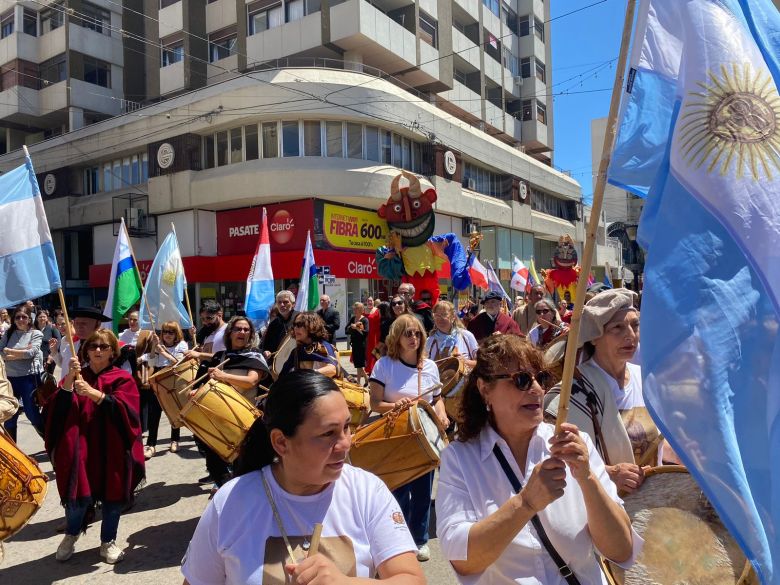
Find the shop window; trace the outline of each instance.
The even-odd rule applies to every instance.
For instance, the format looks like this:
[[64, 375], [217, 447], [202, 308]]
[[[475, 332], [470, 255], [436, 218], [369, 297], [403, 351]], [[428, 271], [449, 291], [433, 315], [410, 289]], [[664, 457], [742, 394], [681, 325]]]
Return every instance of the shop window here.
[[279, 156], [279, 149], [278, 126], [276, 122], [262, 123], [262, 154], [263, 158], [275, 158]]
[[374, 126], [366, 126], [365, 131], [366, 153], [366, 159], [377, 162], [381, 162], [379, 143], [379, 129]]
[[8, 13], [0, 18], [0, 38], [5, 38], [11, 35], [14, 31], [14, 14], [13, 10]]
[[48, 8], [41, 11], [40, 15], [41, 25], [41, 34], [43, 35], [62, 27], [64, 23], [64, 9], [62, 1], [52, 5]]
[[111, 68], [110, 64], [100, 60], [84, 56], [84, 81], [96, 85], [107, 88], [111, 88]]
[[438, 25], [437, 20], [432, 17], [421, 10], [420, 9], [419, 18], [419, 26], [420, 38], [427, 43], [435, 48], [438, 48]]
[[546, 106], [537, 100], [536, 106], [537, 114], [537, 121], [543, 124], [547, 125], [547, 117]]
[[215, 143], [213, 135], [209, 135], [204, 137], [204, 169], [214, 168], [215, 164], [214, 153], [214, 147]]
[[237, 43], [237, 36], [233, 34], [226, 36], [216, 36], [222, 33], [217, 33], [217, 35], [210, 35], [209, 40], [209, 62], [215, 62], [224, 59], [236, 53]]
[[233, 164], [243, 162], [243, 147], [242, 128], [235, 128], [230, 130], [230, 163]]
[[166, 46], [162, 48], [161, 66], [165, 67], [181, 61], [183, 60], [184, 53], [183, 40], [176, 43]]
[[330, 121], [326, 123], [326, 132], [327, 154], [328, 157], [336, 157], [340, 158], [344, 156], [342, 129], [342, 122], [334, 122]]
[[299, 133], [300, 135], [299, 125], [298, 121], [282, 121], [282, 157], [296, 157], [300, 155]]
[[306, 121], [303, 123], [304, 127], [304, 156], [322, 156], [321, 133], [321, 123], [318, 121]]
[[229, 153], [228, 152], [228, 131], [223, 131], [216, 134], [216, 149], [217, 153], [216, 156], [217, 166], [224, 166], [228, 164]]
[[23, 12], [23, 33], [33, 36], [37, 36], [37, 31], [38, 13], [35, 11], [24, 7]]
[[246, 161], [259, 159], [258, 125], [249, 125], [244, 127], [245, 139]]
[[111, 20], [109, 11], [88, 2], [82, 2], [77, 15], [73, 18], [73, 22], [78, 25], [104, 35], [110, 35], [110, 30]]
[[363, 159], [362, 125], [353, 123], [347, 123], [347, 157], [354, 159]]

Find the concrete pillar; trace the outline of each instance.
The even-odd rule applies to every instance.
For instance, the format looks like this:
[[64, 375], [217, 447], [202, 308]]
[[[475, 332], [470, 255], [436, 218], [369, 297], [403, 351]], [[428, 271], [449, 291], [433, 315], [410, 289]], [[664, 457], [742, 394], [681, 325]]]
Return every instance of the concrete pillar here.
[[68, 114], [69, 118], [69, 131], [74, 131], [85, 126], [84, 118], [84, 113], [83, 109], [74, 106], [70, 106]]
[[350, 70], [358, 71], [363, 72], [362, 64], [364, 63], [363, 54], [357, 51], [345, 51], [344, 56], [345, 65], [345, 69]]

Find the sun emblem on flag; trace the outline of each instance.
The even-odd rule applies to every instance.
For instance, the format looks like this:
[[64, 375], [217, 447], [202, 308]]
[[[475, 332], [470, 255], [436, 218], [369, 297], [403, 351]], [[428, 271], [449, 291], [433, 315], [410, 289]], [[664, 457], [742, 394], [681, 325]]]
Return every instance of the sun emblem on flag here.
[[163, 283], [169, 286], [173, 286], [175, 284], [177, 276], [177, 270], [169, 268], [163, 271], [162, 278]]
[[759, 168], [770, 181], [773, 177], [773, 170], [780, 171], [780, 97], [771, 77], [767, 71], [754, 72], [750, 64], [732, 64], [730, 68], [723, 64], [719, 75], [711, 71], [707, 83], [699, 82], [702, 92], [690, 92], [690, 100], [685, 104], [680, 119], [679, 146], [682, 158], [697, 169], [707, 165], [706, 170], [710, 173], [716, 170], [721, 176], [725, 176], [735, 164], [737, 178], [742, 178], [747, 173], [756, 181], [760, 179]]

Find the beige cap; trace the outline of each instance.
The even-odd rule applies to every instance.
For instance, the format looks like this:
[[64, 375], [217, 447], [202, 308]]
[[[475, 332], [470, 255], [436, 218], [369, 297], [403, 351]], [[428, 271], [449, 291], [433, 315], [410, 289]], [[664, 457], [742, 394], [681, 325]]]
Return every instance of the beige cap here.
[[621, 310], [637, 310], [633, 305], [634, 293], [627, 289], [618, 288], [599, 293], [584, 306], [583, 311], [579, 336], [579, 346], [603, 336], [604, 326]]

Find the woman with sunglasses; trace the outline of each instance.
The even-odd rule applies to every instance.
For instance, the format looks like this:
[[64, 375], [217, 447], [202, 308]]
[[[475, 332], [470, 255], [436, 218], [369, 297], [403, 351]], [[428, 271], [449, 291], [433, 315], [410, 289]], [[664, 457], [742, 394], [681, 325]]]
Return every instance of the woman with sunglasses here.
[[[503, 335], [487, 338], [480, 347], [476, 363], [464, 389], [456, 441], [450, 444], [442, 454], [436, 506], [438, 535], [445, 558], [450, 561], [461, 583], [477, 584], [500, 583], [538, 583], [566, 585], [569, 569], [582, 585], [601, 585], [603, 581], [595, 550], [624, 568], [633, 561], [634, 547], [642, 541], [634, 533], [601, 458], [589, 438], [572, 424], [564, 424], [558, 435], [554, 427], [543, 422], [542, 399], [552, 376], [546, 371], [542, 353], [518, 336]], [[559, 570], [552, 556], [556, 553], [567, 565]]]
[[[435, 362], [425, 357], [426, 334], [420, 321], [413, 315], [405, 314], [396, 318], [387, 337], [387, 355], [378, 360], [373, 369], [369, 381], [371, 410], [381, 414], [392, 410], [406, 408], [421, 395], [425, 394], [422, 399], [432, 404], [443, 430], [450, 425], [439, 390], [427, 392], [439, 383], [439, 373]], [[431, 557], [427, 543], [430, 535], [428, 530], [433, 476], [433, 471], [397, 489], [393, 493], [400, 505], [407, 523], [418, 548], [418, 560], [427, 561]]]
[[542, 299], [535, 304], [535, 312], [537, 325], [532, 328], [528, 336], [530, 342], [537, 347], [543, 348], [567, 329], [567, 325], [562, 322], [553, 302], [548, 299]]
[[89, 335], [80, 346], [80, 358], [71, 358], [69, 371], [63, 379], [60, 388], [44, 408], [46, 419], [46, 449], [56, 471], [57, 488], [66, 513], [66, 534], [56, 552], [56, 560], [63, 562], [72, 557], [76, 542], [92, 520], [95, 502], [102, 502], [102, 515], [100, 556], [109, 564], [115, 564], [124, 558], [125, 552], [115, 543], [121, 511], [131, 500], [134, 491], [144, 476], [144, 463], [139, 412], [140, 400], [137, 386], [131, 374], [111, 364], [119, 353], [117, 337], [109, 330], [101, 329]]
[[438, 301], [433, 309], [434, 327], [426, 343], [426, 352], [433, 360], [439, 360], [451, 356], [456, 356], [463, 361], [470, 370], [475, 364], [475, 358], [478, 346], [476, 339], [472, 333], [465, 328], [458, 317], [453, 304], [448, 301]]
[[[6, 373], [13, 390], [14, 396], [22, 403], [25, 414], [30, 422], [39, 434], [43, 435], [44, 421], [32, 397], [38, 384], [43, 365], [41, 347], [43, 336], [41, 332], [36, 329], [32, 319], [31, 311], [27, 305], [22, 305], [13, 309], [13, 323], [0, 340], [0, 351], [6, 365]], [[4, 425], [10, 436], [15, 441], [17, 437], [17, 421], [20, 414], [18, 410], [15, 415], [5, 421]]]
[[296, 347], [283, 365], [280, 376], [301, 369], [310, 369], [332, 378], [341, 377], [343, 372], [340, 366], [337, 352], [334, 346], [328, 341], [329, 335], [322, 318], [316, 312], [303, 312], [295, 315], [292, 327], [293, 336], [296, 342]]
[[[153, 335], [151, 341], [151, 351], [142, 355], [138, 361], [148, 363], [152, 368], [153, 373], [172, 365], [180, 360], [188, 349], [188, 344], [183, 339], [183, 331], [177, 321], [169, 321], [162, 324], [160, 337]], [[162, 414], [162, 408], [155, 394], [151, 396], [148, 405], [148, 433], [144, 455], [147, 460], [155, 455], [159, 426]], [[169, 450], [173, 453], [179, 452], [180, 428], [171, 428], [171, 434]]]

